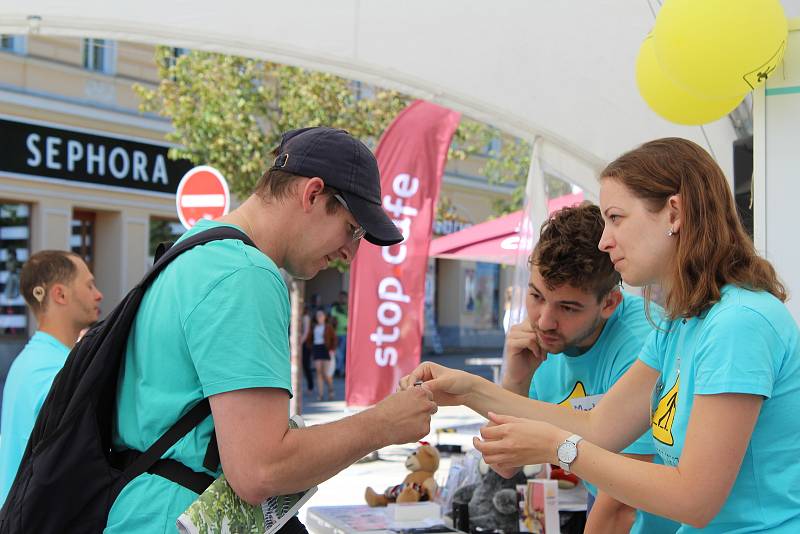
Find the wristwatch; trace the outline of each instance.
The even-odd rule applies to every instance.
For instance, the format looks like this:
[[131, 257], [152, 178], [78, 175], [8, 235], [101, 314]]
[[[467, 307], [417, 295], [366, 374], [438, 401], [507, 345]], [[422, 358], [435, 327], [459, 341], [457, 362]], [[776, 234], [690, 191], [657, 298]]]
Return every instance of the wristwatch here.
[[573, 434], [557, 447], [557, 455], [560, 467], [569, 473], [571, 465], [577, 457], [578, 453], [577, 445], [583, 438], [580, 436]]

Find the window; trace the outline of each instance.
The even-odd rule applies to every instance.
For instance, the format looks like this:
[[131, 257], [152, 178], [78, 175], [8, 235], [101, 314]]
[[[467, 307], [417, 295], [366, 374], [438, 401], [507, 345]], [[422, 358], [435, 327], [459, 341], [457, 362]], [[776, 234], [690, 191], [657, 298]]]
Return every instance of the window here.
[[149, 232], [148, 267], [152, 265], [156, 250], [159, 244], [163, 242], [175, 242], [186, 230], [182, 224], [177, 220], [170, 219], [150, 218]]
[[[178, 58], [182, 56], [187, 55], [190, 51], [186, 48], [177, 47], [173, 47], [169, 49], [169, 55], [165, 58], [164, 65], [168, 69], [173, 69], [176, 65]], [[169, 76], [172, 81], [176, 81], [176, 76], [174, 71], [172, 71]]]
[[71, 228], [70, 247], [71, 251], [83, 258], [90, 271], [94, 272], [93, 258], [94, 260], [94, 239], [96, 214], [88, 211], [74, 210], [71, 223]]
[[366, 84], [360, 81], [352, 81], [351, 84], [351, 88], [353, 92], [355, 100], [365, 100], [374, 99], [376, 96], [376, 90], [374, 86]]
[[24, 36], [0, 34], [0, 50], [20, 54], [25, 54], [26, 42]]
[[22, 266], [29, 256], [30, 221], [30, 206], [26, 204], [10, 202], [0, 200], [0, 338], [6, 338], [18, 336], [27, 337], [27, 317], [25, 300], [21, 294], [19, 277]]
[[491, 139], [487, 144], [482, 151], [482, 155], [483, 154], [489, 157], [498, 157], [500, 153], [502, 146], [502, 142], [500, 137], [496, 136]]
[[190, 52], [187, 48], [175, 47], [171, 47], [170, 50], [170, 55], [167, 57], [165, 66], [168, 68], [174, 67], [178, 58], [182, 56], [186, 55]]
[[83, 67], [89, 70], [106, 74], [114, 74], [116, 65], [116, 46], [114, 41], [103, 39], [96, 39], [88, 38], [83, 40]]

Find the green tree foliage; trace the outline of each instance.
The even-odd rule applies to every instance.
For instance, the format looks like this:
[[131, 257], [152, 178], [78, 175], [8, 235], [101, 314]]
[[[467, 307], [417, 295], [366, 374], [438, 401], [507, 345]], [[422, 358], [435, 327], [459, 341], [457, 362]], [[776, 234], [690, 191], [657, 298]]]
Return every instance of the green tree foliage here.
[[[278, 144], [281, 133], [294, 128], [323, 125], [345, 129], [374, 148], [381, 134], [398, 113], [408, 105], [410, 98], [398, 92], [370, 86], [325, 73], [235, 56], [196, 51], [175, 58], [171, 47], [158, 47], [155, 55], [161, 82], [154, 90], [137, 84], [134, 88], [142, 100], [141, 111], [158, 113], [170, 119], [175, 130], [166, 137], [179, 146], [170, 150], [171, 158], [186, 158], [198, 164], [209, 164], [219, 169], [228, 180], [232, 191], [238, 198], [245, 198], [272, 160], [271, 151]], [[451, 159], [463, 159], [486, 144], [487, 128], [479, 123], [464, 118], [456, 134], [449, 155]]]
[[[493, 201], [493, 210], [499, 215], [510, 213], [523, 208], [525, 193], [525, 186], [530, 165], [532, 152], [532, 145], [524, 140], [507, 136], [502, 136], [498, 130], [491, 128], [489, 133], [483, 133], [490, 138], [500, 139], [500, 148], [491, 150], [482, 171], [487, 177], [490, 183], [509, 183], [515, 186], [508, 199], [497, 199]], [[550, 175], [545, 175], [545, 184], [547, 195], [550, 199], [571, 193], [571, 185], [558, 178]]]
[[[174, 129], [166, 138], [178, 146], [170, 150], [170, 157], [188, 159], [198, 164], [210, 164], [219, 169], [228, 180], [232, 192], [239, 198], [245, 198], [272, 160], [271, 151], [278, 143], [281, 132], [300, 127], [322, 125], [344, 128], [374, 148], [382, 132], [400, 111], [408, 105], [410, 98], [398, 92], [363, 84], [330, 74], [241, 57], [198, 51], [175, 57], [171, 47], [158, 47], [155, 54], [161, 82], [153, 89], [137, 84], [134, 88], [142, 100], [141, 111], [157, 113], [170, 119]], [[496, 202], [494, 207], [499, 215], [521, 208], [530, 158], [531, 145], [523, 140], [504, 136], [495, 128], [463, 117], [454, 137], [448, 156], [452, 160], [479, 154], [488, 155], [483, 171], [492, 183], [510, 183], [516, 186], [510, 198]], [[487, 150], [491, 140], [502, 139], [499, 150]], [[558, 181], [548, 180], [552, 197], [559, 186]]]

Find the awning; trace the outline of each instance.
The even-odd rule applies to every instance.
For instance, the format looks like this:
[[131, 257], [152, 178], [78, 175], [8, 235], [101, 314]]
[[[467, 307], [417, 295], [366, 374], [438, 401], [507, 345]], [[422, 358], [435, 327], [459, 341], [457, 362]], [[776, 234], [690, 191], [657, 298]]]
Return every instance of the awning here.
[[[475, 225], [455, 233], [432, 240], [429, 251], [429, 256], [439, 258], [515, 265], [518, 254], [523, 253], [528, 255], [534, 246], [530, 239], [521, 244], [520, 230], [524, 214], [521, 210], [504, 216]], [[548, 212], [552, 213], [566, 206], [572, 206], [584, 200], [583, 192], [561, 196], [548, 202]], [[526, 235], [537, 235], [538, 232], [527, 231]]]

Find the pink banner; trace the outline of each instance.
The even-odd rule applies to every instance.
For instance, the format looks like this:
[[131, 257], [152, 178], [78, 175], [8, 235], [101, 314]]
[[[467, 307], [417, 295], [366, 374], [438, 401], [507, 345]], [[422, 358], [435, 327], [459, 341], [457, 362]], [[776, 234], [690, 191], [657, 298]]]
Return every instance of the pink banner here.
[[420, 363], [424, 321], [424, 286], [432, 224], [448, 150], [461, 114], [418, 99], [401, 112], [384, 133], [375, 152], [381, 174], [383, 207], [401, 230], [405, 239], [402, 243], [388, 247], [378, 247], [365, 243], [361, 245], [350, 270], [349, 318], [346, 355], [346, 402], [348, 406], [368, 406], [376, 403], [395, 390], [399, 379]]

